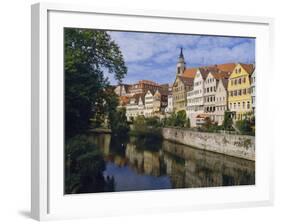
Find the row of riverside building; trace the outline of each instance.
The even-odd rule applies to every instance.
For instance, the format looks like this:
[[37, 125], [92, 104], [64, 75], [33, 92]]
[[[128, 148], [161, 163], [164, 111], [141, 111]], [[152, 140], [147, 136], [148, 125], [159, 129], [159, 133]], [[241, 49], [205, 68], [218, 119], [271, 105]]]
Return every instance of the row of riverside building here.
[[234, 121], [241, 120], [250, 114], [254, 114], [255, 108], [255, 68], [254, 64], [235, 63], [220, 64], [195, 68], [186, 68], [184, 56], [181, 48], [176, 68], [176, 76], [173, 84], [158, 84], [152, 81], [142, 80], [135, 84], [129, 85], [124, 84], [116, 86], [115, 93], [119, 96], [120, 102], [120, 106], [126, 107], [126, 117], [130, 120], [140, 115], [147, 117], [154, 116], [158, 116], [161, 118], [169, 116], [171, 113], [185, 110], [187, 115], [190, 120], [191, 127], [199, 126], [203, 124], [207, 117], [213, 122], [219, 125], [223, 123], [225, 111], [232, 111]]

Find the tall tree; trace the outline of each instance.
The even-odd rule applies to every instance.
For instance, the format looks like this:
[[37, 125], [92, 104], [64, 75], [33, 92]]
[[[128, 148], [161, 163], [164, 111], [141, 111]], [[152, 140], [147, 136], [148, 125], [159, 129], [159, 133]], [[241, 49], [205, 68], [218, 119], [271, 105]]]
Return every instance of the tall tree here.
[[117, 44], [113, 41], [108, 33], [104, 31], [91, 30], [87, 29], [65, 28], [64, 33], [64, 40], [65, 54], [64, 58], [65, 76], [65, 128], [66, 134], [74, 133], [88, 128], [89, 126], [90, 118], [94, 118], [97, 122], [97, 126], [100, 120], [108, 113], [108, 109], [112, 109], [109, 105], [112, 100], [108, 96], [109, 91], [107, 91], [110, 86], [109, 79], [105, 77], [104, 72], [107, 72], [112, 75], [119, 82], [121, 82], [127, 71], [122, 54]]
[[229, 111], [225, 111], [224, 116], [224, 118], [222, 126], [223, 126], [225, 130], [231, 130], [233, 129], [232, 125], [233, 125], [232, 113]]

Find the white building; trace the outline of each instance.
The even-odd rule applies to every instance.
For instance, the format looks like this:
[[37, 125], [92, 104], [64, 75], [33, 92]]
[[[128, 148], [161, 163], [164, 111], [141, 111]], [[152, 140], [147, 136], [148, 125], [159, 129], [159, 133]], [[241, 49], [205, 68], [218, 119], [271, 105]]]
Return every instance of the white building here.
[[215, 101], [216, 105], [215, 112], [215, 122], [219, 123], [218, 124], [218, 125], [222, 125], [223, 124], [225, 111], [227, 111], [228, 107], [227, 99], [228, 97], [227, 87], [228, 83], [228, 79], [226, 78], [221, 78], [218, 83], [215, 96]]
[[[220, 71], [212, 71], [211, 73], [210, 71], [205, 81], [204, 92], [204, 111], [208, 116], [210, 118], [212, 122], [218, 122], [216, 119], [216, 109], [220, 109], [226, 106], [226, 93], [222, 90], [223, 86], [219, 86], [221, 91], [217, 91], [218, 84], [221, 79], [228, 79], [228, 78], [230, 74]], [[219, 104], [219, 108], [216, 108], [217, 103]], [[216, 94], [218, 98], [218, 102], [216, 99]], [[222, 110], [225, 111], [225, 108]], [[221, 115], [219, 112], [219, 116]], [[220, 84], [223, 85], [223, 83]]]
[[168, 89], [161, 90], [159, 89], [154, 93], [153, 100], [153, 111], [154, 115], [160, 116], [158, 115], [164, 115], [165, 110], [168, 104]]
[[115, 95], [122, 96], [126, 96], [130, 95], [130, 85], [124, 84], [119, 84], [121, 85], [117, 85], [114, 90], [114, 92], [117, 94]]
[[196, 118], [198, 114], [200, 114], [204, 113], [204, 81], [206, 77], [207, 72], [203, 69], [197, 69], [195, 77], [193, 81], [193, 88], [192, 90], [187, 92], [187, 106], [186, 108], [187, 116], [190, 120], [190, 124], [192, 128], [196, 126]]
[[153, 96], [154, 92], [152, 90], [148, 90], [146, 93], [144, 98], [145, 98], [144, 102], [145, 100], [144, 115], [145, 117], [149, 117], [153, 115], [153, 100], [154, 102]]
[[165, 113], [170, 114], [173, 112], [173, 95], [171, 94], [169, 94], [168, 97], [167, 107], [165, 109]]
[[126, 106], [126, 116], [128, 120], [131, 120], [137, 117], [137, 116], [144, 115], [145, 107], [145, 101], [144, 94], [135, 94], [134, 96], [130, 98], [129, 102]]

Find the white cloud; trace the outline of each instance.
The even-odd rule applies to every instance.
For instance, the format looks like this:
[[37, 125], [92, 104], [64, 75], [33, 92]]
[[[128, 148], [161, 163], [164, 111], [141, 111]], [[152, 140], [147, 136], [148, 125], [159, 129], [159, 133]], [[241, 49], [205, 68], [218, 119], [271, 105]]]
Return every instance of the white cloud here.
[[188, 35], [163, 34], [128, 32], [117, 32], [109, 32], [113, 40], [119, 45], [124, 56], [125, 61], [128, 68], [128, 76], [125, 78], [126, 82], [132, 83], [142, 79], [151, 79], [157, 82], [170, 82], [175, 76], [175, 68], [179, 53], [179, 48], [184, 47], [184, 53], [187, 65], [191, 67], [214, 64], [233, 62], [242, 62], [246, 63], [255, 61], [255, 43], [253, 39], [245, 38], [218, 37], [210, 36]]

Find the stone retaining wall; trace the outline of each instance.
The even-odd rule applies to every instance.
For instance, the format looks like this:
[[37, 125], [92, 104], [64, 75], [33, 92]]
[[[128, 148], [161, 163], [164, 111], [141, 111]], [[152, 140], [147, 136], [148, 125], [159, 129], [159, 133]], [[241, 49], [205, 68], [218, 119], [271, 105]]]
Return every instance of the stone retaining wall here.
[[181, 129], [175, 128], [163, 128], [162, 131], [163, 138], [169, 140], [193, 147], [210, 151], [228, 155], [250, 160], [255, 161], [255, 137], [251, 136], [226, 134], [218, 133], [211, 133], [199, 132]]

